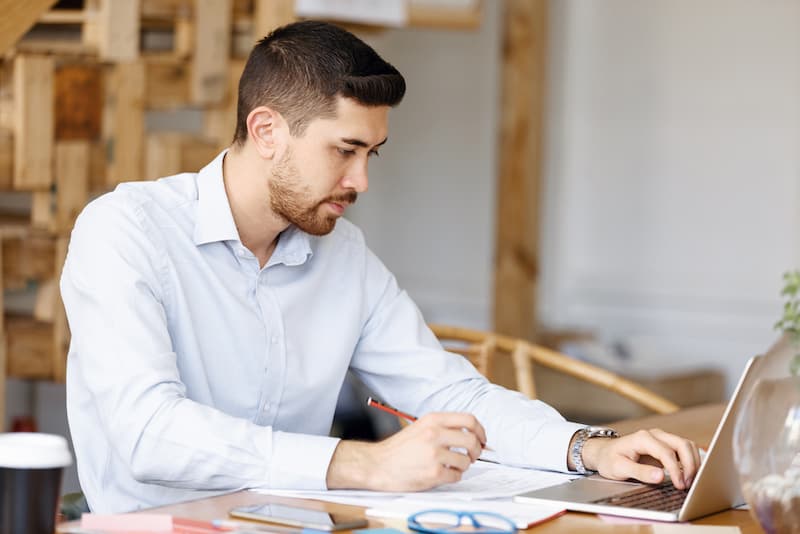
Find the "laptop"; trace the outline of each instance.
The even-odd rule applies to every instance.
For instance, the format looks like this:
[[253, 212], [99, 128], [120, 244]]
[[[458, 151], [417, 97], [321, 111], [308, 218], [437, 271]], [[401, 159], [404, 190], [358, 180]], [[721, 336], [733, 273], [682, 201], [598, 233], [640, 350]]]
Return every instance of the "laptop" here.
[[787, 376], [789, 372], [789, 353], [788, 340], [784, 337], [764, 355], [755, 356], [749, 360], [716, 430], [705, 458], [689, 490], [678, 490], [668, 481], [658, 485], [645, 484], [637, 481], [612, 481], [596, 475], [575, 479], [569, 482], [521, 494], [514, 497], [514, 502], [553, 506], [557, 505], [569, 510], [672, 522], [691, 520], [743, 504], [738, 475], [733, 458], [732, 439], [738, 412], [758, 379]]

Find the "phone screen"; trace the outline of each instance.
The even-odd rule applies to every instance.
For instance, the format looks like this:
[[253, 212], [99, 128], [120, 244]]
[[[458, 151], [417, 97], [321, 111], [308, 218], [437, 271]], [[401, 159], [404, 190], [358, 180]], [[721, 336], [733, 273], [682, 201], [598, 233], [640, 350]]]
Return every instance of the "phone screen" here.
[[240, 507], [230, 510], [230, 516], [282, 524], [327, 531], [344, 530], [362, 527], [367, 525], [367, 521], [362, 518], [317, 510], [272, 503]]

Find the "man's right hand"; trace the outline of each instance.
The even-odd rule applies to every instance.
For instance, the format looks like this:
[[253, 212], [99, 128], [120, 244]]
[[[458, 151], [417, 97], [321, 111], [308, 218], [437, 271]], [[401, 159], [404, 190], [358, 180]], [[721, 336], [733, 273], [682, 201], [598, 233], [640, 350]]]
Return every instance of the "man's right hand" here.
[[472, 414], [447, 412], [427, 414], [385, 440], [375, 443], [341, 441], [334, 452], [328, 470], [326, 481], [329, 489], [364, 489], [380, 491], [420, 491], [460, 480], [462, 475], [479, 456], [486, 441], [485, 429]]

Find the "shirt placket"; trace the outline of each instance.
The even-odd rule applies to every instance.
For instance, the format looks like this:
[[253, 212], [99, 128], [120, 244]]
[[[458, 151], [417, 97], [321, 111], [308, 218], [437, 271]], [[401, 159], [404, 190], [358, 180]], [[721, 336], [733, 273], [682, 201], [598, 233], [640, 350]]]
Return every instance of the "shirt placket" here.
[[258, 273], [254, 290], [255, 298], [259, 308], [267, 342], [264, 348], [264, 363], [262, 383], [256, 423], [265, 426], [270, 426], [274, 425], [285, 381], [283, 380], [286, 358], [286, 348], [282, 317], [275, 291], [269, 284], [269, 271], [267, 267]]

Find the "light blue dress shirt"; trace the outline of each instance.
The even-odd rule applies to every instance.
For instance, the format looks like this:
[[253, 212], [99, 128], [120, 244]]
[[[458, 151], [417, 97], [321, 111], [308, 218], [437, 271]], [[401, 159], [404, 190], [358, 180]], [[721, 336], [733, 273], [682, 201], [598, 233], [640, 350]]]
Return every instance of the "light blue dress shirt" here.
[[224, 152], [198, 173], [185, 173], [155, 181], [124, 184], [87, 205], [74, 227], [60, 285], [72, 334], [67, 373], [67, 408], [81, 485], [93, 512], [125, 512], [250, 487], [325, 489], [328, 464], [339, 440], [328, 436], [339, 392], [348, 368], [353, 369], [369, 388], [403, 411], [419, 415], [434, 411], [461, 411], [474, 413], [486, 428], [488, 441], [503, 461], [565, 471], [568, 442], [580, 425], [569, 423], [547, 405], [488, 383], [464, 358], [444, 352], [407, 294], [399, 288], [394, 277], [366, 246], [361, 231], [343, 219], [329, 235], [315, 238], [291, 226], [281, 234], [275, 250], [264, 269], [239, 239], [221, 177]]

